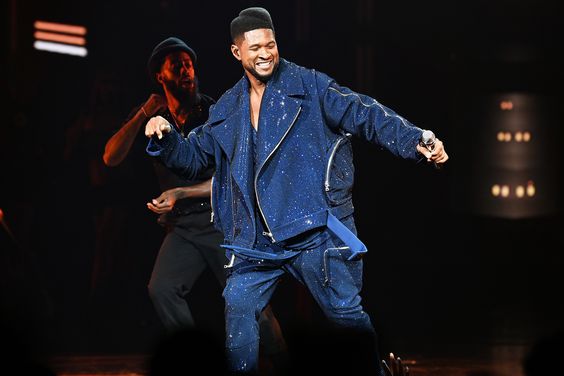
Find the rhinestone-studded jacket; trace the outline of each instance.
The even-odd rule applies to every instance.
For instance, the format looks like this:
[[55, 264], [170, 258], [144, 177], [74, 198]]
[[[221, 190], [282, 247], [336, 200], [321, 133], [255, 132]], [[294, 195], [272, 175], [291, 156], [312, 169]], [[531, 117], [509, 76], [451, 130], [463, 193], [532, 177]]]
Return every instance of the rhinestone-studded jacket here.
[[206, 123], [192, 131], [186, 141], [175, 130], [160, 139], [152, 138], [147, 148], [149, 154], [160, 157], [166, 165], [180, 175], [191, 179], [210, 166], [216, 166], [212, 187], [212, 205], [215, 225], [224, 235], [226, 244], [249, 248], [253, 248], [256, 238], [255, 213], [262, 216], [268, 230], [265, 234], [274, 242], [283, 241], [311, 229], [326, 225], [328, 212], [341, 219], [353, 213], [352, 190], [354, 174], [353, 158], [350, 136], [356, 136], [378, 145], [399, 157], [415, 160], [420, 158], [415, 148], [423, 131], [372, 98], [340, 86], [325, 74], [280, 59], [278, 69], [268, 82], [262, 99], [256, 147], [257, 161], [256, 166], [253, 157], [249, 101], [249, 82], [245, 76], [210, 108], [210, 116]]

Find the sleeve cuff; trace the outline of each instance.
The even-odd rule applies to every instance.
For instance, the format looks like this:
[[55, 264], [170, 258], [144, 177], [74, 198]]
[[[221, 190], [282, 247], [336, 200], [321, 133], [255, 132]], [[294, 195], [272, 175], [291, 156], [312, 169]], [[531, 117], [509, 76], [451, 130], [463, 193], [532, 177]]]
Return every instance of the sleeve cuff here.
[[146, 148], [146, 152], [151, 156], [160, 156], [163, 151], [167, 149], [174, 144], [174, 138], [171, 133], [163, 134], [163, 138], [159, 139], [155, 137], [150, 138], [149, 142]]

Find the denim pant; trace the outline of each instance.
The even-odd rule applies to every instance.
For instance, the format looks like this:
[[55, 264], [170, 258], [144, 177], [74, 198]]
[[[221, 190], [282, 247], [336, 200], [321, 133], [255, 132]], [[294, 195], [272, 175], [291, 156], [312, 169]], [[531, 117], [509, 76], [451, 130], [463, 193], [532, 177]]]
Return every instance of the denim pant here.
[[[179, 218], [173, 229], [167, 233], [157, 257], [148, 287], [149, 293], [157, 313], [168, 332], [196, 326], [187, 299], [189, 293], [196, 282], [206, 268], [210, 267], [221, 287], [225, 287], [227, 275], [224, 266], [228, 261], [225, 255], [225, 250], [218, 246], [223, 240], [223, 236], [215, 230], [210, 222], [210, 212], [192, 214]], [[275, 355], [284, 352], [286, 345], [277, 320], [269, 305], [261, 314], [259, 320], [262, 339], [261, 348], [266, 355]]]
[[288, 272], [307, 287], [314, 298], [330, 321], [341, 327], [374, 333], [373, 327], [367, 313], [363, 311], [359, 294], [362, 287], [362, 272], [363, 264], [361, 259], [349, 261], [350, 251], [336, 236], [330, 235], [328, 240], [315, 248], [303, 251], [289, 260], [244, 260], [237, 256], [223, 293], [226, 306], [226, 343], [229, 366], [233, 372], [256, 373], [258, 360], [259, 327], [258, 320], [260, 314], [271, 298], [280, 277]]

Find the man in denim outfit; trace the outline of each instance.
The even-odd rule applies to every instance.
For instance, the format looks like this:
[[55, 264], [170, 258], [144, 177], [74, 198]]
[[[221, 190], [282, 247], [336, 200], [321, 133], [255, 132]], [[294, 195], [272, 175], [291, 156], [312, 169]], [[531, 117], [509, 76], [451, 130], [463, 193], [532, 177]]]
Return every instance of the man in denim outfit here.
[[[155, 309], [165, 328], [169, 333], [192, 328], [196, 326], [189, 303], [189, 293], [206, 268], [210, 268], [223, 289], [226, 283], [225, 256], [221, 244], [223, 236], [211, 223], [210, 187], [213, 170], [211, 166], [193, 179], [186, 179], [170, 172], [157, 158], [151, 158], [144, 152], [146, 141], [139, 138], [139, 131], [152, 116], [160, 115], [171, 123], [181, 137], [185, 137], [196, 127], [204, 123], [208, 116], [209, 107], [215, 102], [212, 98], [200, 92], [196, 72], [196, 53], [181, 38], [169, 37], [157, 44], [150, 55], [147, 65], [149, 76], [159, 91], [150, 95], [144, 103], [134, 109], [122, 126], [107, 142], [103, 161], [109, 166], [117, 166], [126, 161], [141, 157], [147, 162], [139, 168], [150, 168], [149, 163], [153, 164], [154, 174], [158, 181], [162, 194], [146, 203], [147, 208], [159, 215], [158, 223], [166, 228], [166, 235], [156, 258], [148, 287], [149, 294]], [[274, 362], [285, 353], [285, 342], [277, 320], [270, 307], [262, 312], [260, 323], [265, 360]]]
[[[325, 74], [296, 65], [279, 57], [272, 20], [265, 8], [244, 9], [231, 23], [232, 54], [243, 66], [245, 75], [211, 107], [209, 120], [183, 140], [166, 119], [156, 116], [148, 122], [145, 132], [151, 139], [147, 148], [149, 154], [160, 157], [167, 166], [184, 177], [194, 177], [211, 165], [216, 166], [212, 190], [215, 224], [223, 233], [230, 274], [225, 288], [227, 348], [231, 370], [239, 372], [255, 372], [257, 368], [259, 332], [257, 318], [269, 301], [281, 276], [288, 273], [307, 286], [329, 320], [340, 327], [374, 333], [370, 318], [361, 306], [362, 258], [367, 249], [356, 235], [353, 213], [352, 191], [354, 171], [350, 135], [358, 136], [383, 148], [397, 156], [415, 161], [423, 159], [439, 165], [447, 161], [448, 157], [441, 141], [437, 139], [432, 150], [420, 145], [423, 131], [374, 99], [341, 86]], [[376, 357], [375, 371], [382, 372]]]

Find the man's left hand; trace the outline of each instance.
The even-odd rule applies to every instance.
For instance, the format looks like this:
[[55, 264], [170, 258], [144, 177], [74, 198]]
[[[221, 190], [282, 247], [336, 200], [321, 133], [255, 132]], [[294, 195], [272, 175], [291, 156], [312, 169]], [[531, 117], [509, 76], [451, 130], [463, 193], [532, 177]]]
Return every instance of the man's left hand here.
[[439, 139], [435, 139], [434, 148], [431, 150], [419, 144], [417, 146], [417, 151], [426, 157], [428, 162], [433, 162], [438, 165], [440, 164], [444, 164], [449, 158], [444, 148], [443, 142]]

